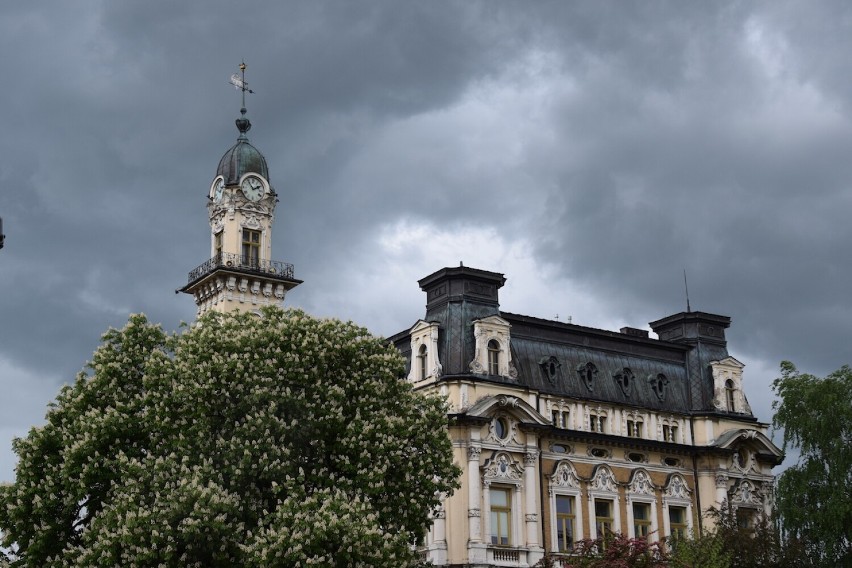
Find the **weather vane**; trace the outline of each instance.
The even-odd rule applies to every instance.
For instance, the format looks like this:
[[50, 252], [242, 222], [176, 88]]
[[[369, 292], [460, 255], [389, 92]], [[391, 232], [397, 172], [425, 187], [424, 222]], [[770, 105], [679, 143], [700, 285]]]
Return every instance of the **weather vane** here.
[[231, 77], [229, 82], [242, 92], [242, 107], [245, 108], [245, 93], [248, 92], [253, 94], [255, 92], [248, 88], [248, 84], [245, 80], [245, 73], [246, 65], [243, 60], [239, 67], [241, 75], [235, 73]]

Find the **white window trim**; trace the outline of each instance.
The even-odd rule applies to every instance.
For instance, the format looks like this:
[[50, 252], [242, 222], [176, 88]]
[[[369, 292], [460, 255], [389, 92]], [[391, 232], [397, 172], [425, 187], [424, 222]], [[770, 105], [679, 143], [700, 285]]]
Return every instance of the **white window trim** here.
[[601, 470], [604, 469], [614, 478], [612, 471], [607, 466], [597, 471], [593, 480], [589, 483], [588, 496], [589, 533], [592, 540], [598, 539], [596, 523], [595, 504], [596, 499], [613, 501], [613, 532], [621, 532], [621, 526], [620, 497], [616, 487], [616, 492], [599, 489], [593, 489], [592, 485], [599, 475]]
[[[557, 535], [556, 496], [567, 496], [574, 499], [573, 508], [575, 518], [574, 525], [574, 543], [584, 539], [581, 490], [579, 479], [571, 462], [562, 459], [556, 466], [553, 474], [550, 478], [548, 489], [551, 516], [551, 552], [559, 553], [559, 545]], [[562, 482], [559, 478], [562, 469], [567, 469], [570, 476], [566, 482]]]

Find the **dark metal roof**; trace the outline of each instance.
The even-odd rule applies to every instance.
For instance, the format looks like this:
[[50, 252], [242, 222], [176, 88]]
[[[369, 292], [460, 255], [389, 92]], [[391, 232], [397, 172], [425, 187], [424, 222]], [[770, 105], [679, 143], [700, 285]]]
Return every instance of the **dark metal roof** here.
[[236, 185], [245, 173], [251, 172], [259, 174], [269, 181], [269, 174], [266, 160], [259, 150], [249, 143], [246, 133], [252, 127], [249, 119], [245, 117], [246, 108], [241, 109], [242, 116], [236, 120], [237, 127], [240, 132], [237, 143], [228, 150], [222, 157], [218, 166], [216, 176], [222, 175], [226, 185]]

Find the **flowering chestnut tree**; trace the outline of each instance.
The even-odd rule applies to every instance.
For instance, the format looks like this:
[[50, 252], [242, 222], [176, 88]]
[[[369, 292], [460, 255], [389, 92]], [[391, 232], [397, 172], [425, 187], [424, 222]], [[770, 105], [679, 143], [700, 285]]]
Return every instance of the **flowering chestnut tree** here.
[[268, 309], [259, 317], [252, 314], [208, 314], [183, 333], [171, 335], [135, 314], [123, 329], [108, 331], [88, 368], [71, 386], [65, 386], [48, 411], [46, 424], [13, 443], [19, 458], [15, 483], [0, 488], [0, 531], [10, 566], [44, 567], [147, 566], [186, 567], [415, 566], [412, 545], [423, 535], [439, 496], [453, 491], [459, 471], [453, 462], [443, 402], [414, 393], [402, 379], [405, 361], [393, 347], [351, 323], [313, 318], [300, 311]]

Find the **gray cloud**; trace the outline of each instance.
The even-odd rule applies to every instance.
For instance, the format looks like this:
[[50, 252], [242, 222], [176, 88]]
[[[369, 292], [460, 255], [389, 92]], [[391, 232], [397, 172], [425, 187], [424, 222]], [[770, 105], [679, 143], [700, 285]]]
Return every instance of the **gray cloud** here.
[[[273, 255], [293, 263], [304, 282], [288, 299], [317, 313], [351, 317], [385, 335], [403, 329], [423, 312], [416, 280], [445, 264], [487, 262], [482, 268], [507, 272], [504, 308], [546, 317], [572, 312], [588, 325], [640, 325], [684, 308], [681, 270], [687, 269], [693, 308], [732, 315], [731, 351], [748, 362], [751, 402], [764, 421], [770, 419], [768, 384], [783, 357], [819, 374], [846, 364], [852, 317], [847, 284], [852, 140], [848, 8], [844, 3], [541, 3], [261, 2], [108, 3], [16, 5], [0, 7], [3, 130], [0, 134], [0, 210], [8, 240], [0, 256], [0, 368], [6, 369], [3, 432], [23, 432], [44, 416], [33, 402], [75, 377], [108, 326], [121, 326], [129, 311], [143, 311], [170, 330], [195, 314], [191, 299], [173, 292], [208, 254], [205, 196], [220, 156], [235, 141], [239, 96], [226, 82], [244, 57], [255, 94], [249, 96], [250, 137], [270, 162], [272, 182], [280, 196]], [[541, 292], [524, 295], [520, 282]]]

